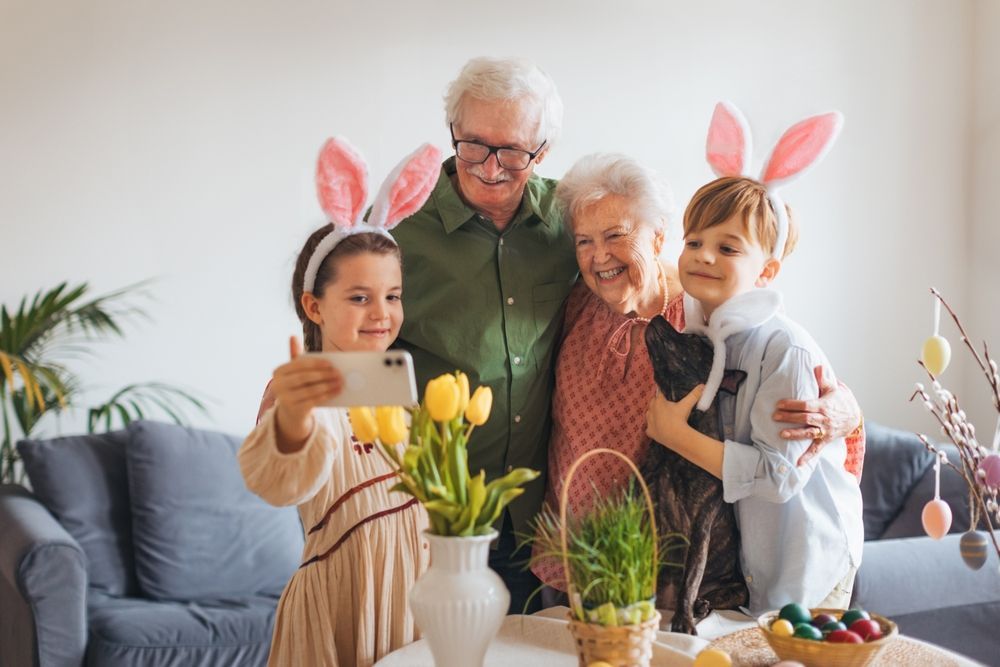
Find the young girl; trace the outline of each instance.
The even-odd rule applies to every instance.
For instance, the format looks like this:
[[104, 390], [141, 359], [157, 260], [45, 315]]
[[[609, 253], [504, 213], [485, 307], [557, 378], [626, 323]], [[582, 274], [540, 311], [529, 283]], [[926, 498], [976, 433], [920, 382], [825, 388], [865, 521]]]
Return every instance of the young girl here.
[[[369, 666], [386, 654], [414, 640], [417, 634], [407, 606], [407, 591], [427, 565], [428, 553], [420, 532], [427, 526], [424, 512], [413, 499], [388, 491], [395, 484], [394, 475], [379, 453], [353, 436], [346, 409], [321, 406], [341, 392], [344, 383], [338, 371], [322, 358], [301, 355], [297, 339], [292, 339], [291, 360], [276, 369], [265, 393], [257, 426], [240, 448], [239, 461], [247, 487], [273, 505], [297, 505], [306, 536], [302, 564], [288, 583], [277, 608], [269, 665]], [[320, 201], [331, 223], [311, 234], [299, 255], [292, 278], [292, 294], [308, 351], [385, 351], [395, 339], [402, 321], [400, 249], [386, 230], [421, 207], [436, 180], [440, 162], [437, 150], [427, 145], [401, 164], [379, 192], [367, 224], [361, 223], [366, 197], [366, 175], [363, 160], [341, 140], [329, 140], [322, 150], [316, 175]]]
[[[675, 404], [655, 396], [648, 415], [648, 435], [722, 480], [725, 501], [736, 503], [736, 516], [741, 529], [741, 567], [750, 591], [750, 610], [754, 615], [795, 601], [810, 607], [847, 607], [863, 544], [861, 495], [855, 476], [844, 467], [848, 449], [843, 438], [832, 439], [808, 464], [796, 466], [797, 459], [810, 447], [810, 440], [786, 440], [780, 437], [781, 425], [772, 419], [776, 403], [781, 397], [815, 398], [820, 390], [813, 369], [820, 365], [829, 370], [827, 358], [807, 332], [782, 314], [780, 293], [767, 289], [796, 240], [784, 205], [775, 193], [776, 184], [797, 174], [823, 154], [839, 128], [839, 113], [816, 117], [799, 124], [781, 138], [759, 182], [742, 176], [749, 140], [745, 122], [735, 109], [718, 106], [709, 135], [709, 159], [720, 178], [701, 188], [694, 196], [684, 216], [685, 245], [679, 260], [680, 279], [685, 292], [685, 332], [708, 336], [716, 351], [708, 382]], [[686, 423], [693, 406], [705, 410], [714, 399], [724, 368], [743, 370], [747, 375], [736, 396], [719, 394], [725, 443], [701, 434]]]

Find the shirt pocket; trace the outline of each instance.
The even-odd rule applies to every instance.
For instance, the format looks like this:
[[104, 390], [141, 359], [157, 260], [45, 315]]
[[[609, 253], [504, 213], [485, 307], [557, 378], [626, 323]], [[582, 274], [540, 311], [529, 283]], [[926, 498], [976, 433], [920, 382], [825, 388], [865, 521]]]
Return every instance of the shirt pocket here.
[[553, 335], [561, 323], [557, 321], [557, 316], [571, 288], [573, 283], [568, 281], [560, 281], [535, 285], [532, 289], [533, 311], [536, 333], [539, 339], [544, 338], [548, 332]]

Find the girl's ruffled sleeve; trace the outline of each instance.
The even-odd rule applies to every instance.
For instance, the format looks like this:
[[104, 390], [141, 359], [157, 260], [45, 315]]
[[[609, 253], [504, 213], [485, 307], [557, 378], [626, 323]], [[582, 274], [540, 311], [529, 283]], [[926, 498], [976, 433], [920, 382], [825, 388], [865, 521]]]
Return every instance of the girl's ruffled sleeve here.
[[272, 406], [263, 413], [256, 427], [243, 443], [238, 453], [240, 469], [247, 487], [253, 492], [272, 505], [279, 506], [299, 505], [311, 499], [328, 481], [339, 449], [337, 436], [319, 415], [315, 415], [315, 424], [312, 432], [301, 449], [291, 453], [282, 453], [277, 446], [275, 423], [276, 409]]

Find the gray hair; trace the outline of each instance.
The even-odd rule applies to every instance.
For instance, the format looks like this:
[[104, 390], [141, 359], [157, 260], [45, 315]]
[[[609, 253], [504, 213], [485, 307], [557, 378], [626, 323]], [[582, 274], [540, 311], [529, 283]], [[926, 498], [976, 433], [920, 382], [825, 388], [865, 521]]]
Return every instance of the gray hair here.
[[[556, 198], [571, 223], [584, 209], [611, 195], [619, 195], [625, 199], [633, 212], [646, 224], [657, 230], [665, 231], [666, 223], [673, 213], [673, 198], [669, 186], [653, 171], [631, 158], [620, 154], [597, 153], [585, 156], [577, 161], [560, 181], [556, 190]], [[572, 234], [572, 223], [566, 229]]]
[[539, 115], [539, 123], [536, 136], [537, 145], [547, 140], [547, 146], [551, 146], [559, 136], [562, 126], [563, 104], [553, 81], [545, 72], [529, 61], [521, 59], [480, 57], [469, 60], [454, 81], [449, 84], [445, 97], [446, 123], [460, 123], [462, 116], [465, 97], [489, 101], [530, 99]]

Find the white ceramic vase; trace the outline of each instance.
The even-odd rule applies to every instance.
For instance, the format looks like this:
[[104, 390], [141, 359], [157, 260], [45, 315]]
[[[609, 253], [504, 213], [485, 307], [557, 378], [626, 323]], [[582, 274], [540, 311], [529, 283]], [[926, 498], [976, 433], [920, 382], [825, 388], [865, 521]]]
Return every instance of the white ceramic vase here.
[[508, 610], [510, 595], [502, 580], [488, 565], [489, 544], [498, 534], [494, 531], [487, 535], [470, 537], [447, 537], [424, 533], [430, 545], [430, 564], [428, 570], [418, 579], [410, 590], [409, 603], [417, 626], [430, 646], [437, 667], [481, 667], [489, 644], [501, 625]]

